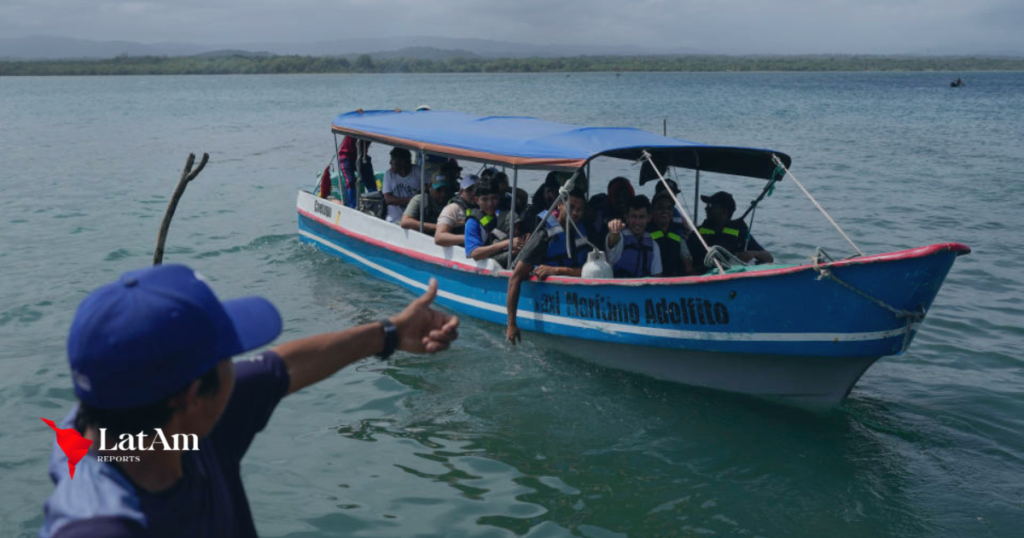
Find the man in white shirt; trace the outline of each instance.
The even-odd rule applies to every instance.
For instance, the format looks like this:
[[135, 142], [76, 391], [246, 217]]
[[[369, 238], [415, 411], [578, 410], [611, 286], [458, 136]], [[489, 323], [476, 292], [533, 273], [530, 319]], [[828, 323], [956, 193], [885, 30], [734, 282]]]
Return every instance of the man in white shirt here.
[[395, 147], [390, 153], [390, 169], [385, 173], [382, 184], [382, 190], [387, 206], [387, 221], [397, 223], [401, 221], [403, 213], [411, 198], [420, 192], [421, 183], [420, 168], [412, 166], [411, 152], [407, 149]]

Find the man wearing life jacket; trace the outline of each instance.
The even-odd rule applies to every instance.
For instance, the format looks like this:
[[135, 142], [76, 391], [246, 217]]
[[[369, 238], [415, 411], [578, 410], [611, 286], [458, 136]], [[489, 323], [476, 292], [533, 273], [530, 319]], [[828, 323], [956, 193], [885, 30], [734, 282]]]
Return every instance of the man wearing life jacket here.
[[476, 209], [471, 210], [466, 220], [464, 239], [466, 256], [474, 260], [494, 259], [501, 267], [506, 267], [510, 258], [509, 251], [510, 245], [516, 254], [522, 243], [519, 238], [509, 238], [509, 212], [498, 211], [500, 188], [496, 179], [492, 177], [479, 179], [475, 187]]
[[710, 196], [702, 195], [701, 199], [705, 204], [706, 219], [700, 224], [697, 231], [688, 238], [687, 246], [692, 253], [697, 274], [704, 274], [709, 269], [703, 263], [707, 252], [698, 238], [698, 234], [711, 246], [721, 246], [744, 262], [754, 261], [759, 264], [774, 262], [773, 256], [767, 251], [752, 237], [746, 224], [741, 220], [731, 220], [736, 208], [735, 202], [731, 194], [721, 191]]
[[690, 229], [674, 221], [675, 205], [669, 193], [662, 191], [656, 194], [652, 203], [652, 215], [651, 224], [648, 230], [653, 240], [657, 243], [661, 255], [662, 269], [662, 275], [668, 277], [693, 275], [693, 262], [686, 240]]
[[650, 276], [660, 276], [662, 272], [660, 249], [658, 245], [646, 230], [650, 220], [650, 202], [646, 195], [639, 195], [632, 198], [629, 203], [626, 223], [619, 219], [609, 222], [605, 250], [608, 262], [613, 266], [615, 278], [640, 278]]
[[464, 229], [466, 220], [471, 210], [477, 207], [475, 203], [475, 185], [478, 180], [478, 176], [470, 174], [460, 179], [460, 191], [442, 211], [437, 220], [437, 228], [435, 234], [435, 244], [443, 247], [454, 246], [464, 246]]
[[[521, 334], [516, 321], [521, 286], [523, 281], [528, 280], [532, 274], [541, 279], [552, 276], [580, 277], [590, 249], [585, 230], [581, 222], [586, 206], [585, 196], [583, 190], [575, 189], [568, 194], [568, 203], [563, 201], [557, 205], [556, 214], [548, 215], [546, 211], [537, 216], [545, 221], [546, 229], [538, 233], [543, 235], [535, 240], [523, 254], [514, 269], [509, 281], [507, 297], [507, 307], [508, 317], [506, 337], [509, 342], [515, 344], [517, 340], [521, 340]], [[567, 233], [570, 238], [567, 250]]]

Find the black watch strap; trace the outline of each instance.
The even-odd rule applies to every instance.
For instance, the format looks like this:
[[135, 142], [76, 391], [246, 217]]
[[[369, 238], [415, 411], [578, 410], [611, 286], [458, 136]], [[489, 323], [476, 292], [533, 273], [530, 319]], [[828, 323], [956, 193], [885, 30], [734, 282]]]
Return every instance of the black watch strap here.
[[393, 323], [387, 319], [383, 319], [379, 321], [384, 332], [384, 346], [382, 351], [376, 355], [380, 360], [387, 360], [394, 352], [398, 346], [398, 338], [397, 329]]

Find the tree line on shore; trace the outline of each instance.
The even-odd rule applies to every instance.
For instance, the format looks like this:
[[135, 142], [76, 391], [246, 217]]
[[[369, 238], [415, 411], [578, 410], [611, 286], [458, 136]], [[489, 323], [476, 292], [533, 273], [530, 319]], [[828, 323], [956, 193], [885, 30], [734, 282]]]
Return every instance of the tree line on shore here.
[[375, 58], [365, 54], [354, 57], [272, 56], [238, 55], [219, 56], [158, 57], [154, 56], [126, 56], [97, 60], [68, 60], [0, 61], [0, 76], [151, 75], [388, 73], [525, 73], [558, 72], [733, 72], [772, 71], [789, 72], [812, 71], [943, 71], [957, 72], [978, 71], [1024, 71], [1024, 57], [937, 56], [933, 57], [852, 55], [780, 56], [735, 56], [713, 55], [663, 56], [589, 56], [542, 58], [454, 58], [433, 60], [412, 58]]

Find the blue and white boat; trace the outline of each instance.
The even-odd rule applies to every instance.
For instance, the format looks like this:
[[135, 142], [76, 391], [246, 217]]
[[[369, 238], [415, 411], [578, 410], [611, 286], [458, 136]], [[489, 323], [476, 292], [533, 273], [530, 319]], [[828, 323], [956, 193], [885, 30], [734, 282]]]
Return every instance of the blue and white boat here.
[[[534, 278], [523, 285], [519, 306], [519, 326], [550, 345], [588, 361], [682, 383], [742, 393], [828, 405], [843, 401], [862, 374], [880, 357], [906, 352], [956, 258], [971, 251], [965, 244], [942, 243], [908, 250], [835, 261], [819, 257], [814, 264], [743, 267], [704, 276], [632, 279]], [[410, 149], [422, 156], [430, 154], [507, 167], [515, 185], [519, 169], [576, 171], [598, 156], [636, 160], [647, 154], [676, 167], [699, 171], [709, 171], [776, 181], [791, 158], [772, 150], [702, 145], [628, 128], [581, 127], [521, 117], [478, 117], [455, 112], [390, 110], [343, 113], [333, 120], [333, 133]], [[433, 276], [440, 282], [438, 303], [460, 314], [505, 325], [508, 272], [490, 260], [478, 262], [466, 257], [461, 247], [438, 247], [430, 236], [406, 229], [309, 192], [299, 191], [297, 206], [300, 240], [357, 265], [376, 276], [420, 293]]]

